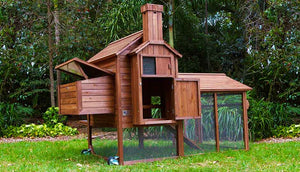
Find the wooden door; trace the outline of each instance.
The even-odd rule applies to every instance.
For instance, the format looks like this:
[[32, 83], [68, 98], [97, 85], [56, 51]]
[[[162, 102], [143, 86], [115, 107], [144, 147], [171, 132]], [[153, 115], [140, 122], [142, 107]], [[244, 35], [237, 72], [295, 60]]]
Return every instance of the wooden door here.
[[196, 79], [176, 79], [175, 90], [175, 119], [178, 120], [185, 119], [200, 118], [201, 114], [200, 93], [200, 81]]
[[171, 58], [167, 57], [157, 57], [156, 60], [156, 74], [159, 75], [172, 75], [171, 70]]

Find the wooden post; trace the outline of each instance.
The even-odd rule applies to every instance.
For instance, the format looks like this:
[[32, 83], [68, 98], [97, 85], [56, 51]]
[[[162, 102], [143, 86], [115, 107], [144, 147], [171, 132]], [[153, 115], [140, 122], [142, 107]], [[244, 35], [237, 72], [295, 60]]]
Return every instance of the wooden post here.
[[88, 148], [91, 149], [91, 152], [94, 153], [94, 150], [92, 144], [92, 128], [90, 124], [90, 115], [87, 115], [87, 123], [88, 121], [87, 125], [88, 123], [87, 128], [88, 132], [87, 130], [88, 134]]
[[138, 127], [138, 131], [139, 145], [139, 149], [144, 149], [144, 131], [143, 127]]
[[184, 147], [183, 132], [183, 120], [179, 120], [181, 121], [177, 121], [177, 127], [176, 125], [177, 135], [177, 155], [180, 156], [184, 156]]
[[124, 165], [123, 145], [123, 134], [122, 121], [121, 102], [121, 87], [120, 68], [120, 57], [117, 57], [116, 60], [116, 66], [115, 85], [116, 90], [115, 99], [116, 101], [115, 105], [116, 123], [118, 143], [118, 149], [119, 163], [120, 165]]
[[249, 140], [248, 125], [247, 107], [247, 101], [246, 92], [243, 92], [242, 95], [243, 112], [243, 124], [244, 138], [244, 142], [245, 150], [249, 150]]
[[220, 151], [219, 138], [219, 129], [218, 116], [218, 112], [217, 97], [217, 93], [214, 93], [214, 106], [215, 122], [215, 131], [216, 147], [218, 153]]

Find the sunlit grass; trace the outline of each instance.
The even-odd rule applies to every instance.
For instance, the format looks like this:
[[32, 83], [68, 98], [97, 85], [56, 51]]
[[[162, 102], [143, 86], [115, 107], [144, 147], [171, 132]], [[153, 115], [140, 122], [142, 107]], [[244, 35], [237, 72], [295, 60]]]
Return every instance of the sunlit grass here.
[[[130, 166], [108, 166], [105, 161], [91, 155], [80, 155], [81, 150], [87, 147], [87, 140], [71, 140], [69, 141], [64, 141], [48, 142], [50, 141], [34, 142], [2, 143], [0, 145], [0, 171], [113, 171], [117, 170], [128, 171], [151, 171], [155, 170], [166, 171], [180, 171], [184, 170], [189, 171], [270, 171], [300, 171], [300, 162], [299, 158], [300, 146], [300, 142], [275, 143], [273, 144], [268, 143], [250, 144], [250, 151], [238, 150], [228, 150], [218, 153], [215, 152], [192, 156], [184, 157], [177, 159], [170, 159], [149, 163], [143, 163]], [[111, 144], [115, 145], [115, 142], [104, 140], [95, 145], [99, 146], [103, 145], [108, 146]]]

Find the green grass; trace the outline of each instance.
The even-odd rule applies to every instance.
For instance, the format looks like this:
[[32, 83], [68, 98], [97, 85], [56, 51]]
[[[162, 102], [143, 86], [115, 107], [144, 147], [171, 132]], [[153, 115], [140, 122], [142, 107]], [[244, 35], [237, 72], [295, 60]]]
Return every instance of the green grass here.
[[[250, 151], [238, 150], [229, 150], [218, 153], [215, 152], [192, 156], [184, 157], [177, 159], [167, 159], [162, 161], [149, 163], [144, 163], [128, 166], [108, 166], [103, 160], [91, 155], [80, 155], [81, 150], [87, 147], [87, 140], [72, 140], [70, 141], [64, 141], [48, 142], [50, 141], [34, 142], [2, 143], [0, 145], [0, 171], [300, 171], [300, 142], [274, 143], [264, 143], [256, 144], [250, 143]], [[103, 141], [101, 145], [109, 147], [109, 145], [115, 145], [115, 142], [111, 141]]]

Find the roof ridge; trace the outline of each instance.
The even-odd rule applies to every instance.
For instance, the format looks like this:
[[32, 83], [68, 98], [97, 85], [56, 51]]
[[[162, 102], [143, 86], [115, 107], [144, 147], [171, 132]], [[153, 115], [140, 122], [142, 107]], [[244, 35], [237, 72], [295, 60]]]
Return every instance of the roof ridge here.
[[141, 31], [138, 31], [124, 37], [114, 41], [109, 44], [108, 45], [108, 46], [121, 41], [135, 35], [141, 33], [143, 33], [143, 30], [139, 30]]

